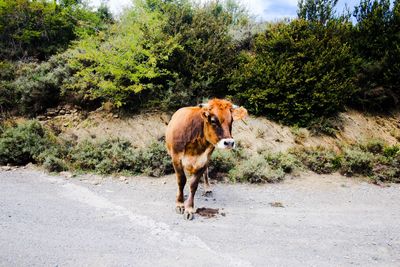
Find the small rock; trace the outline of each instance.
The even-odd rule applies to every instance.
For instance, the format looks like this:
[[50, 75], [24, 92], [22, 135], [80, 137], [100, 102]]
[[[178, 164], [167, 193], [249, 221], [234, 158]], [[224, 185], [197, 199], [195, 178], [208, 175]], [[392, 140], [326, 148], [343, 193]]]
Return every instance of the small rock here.
[[166, 181], [164, 181], [163, 183], [165, 186], [166, 182]]
[[9, 166], [3, 166], [0, 168], [4, 171], [10, 171], [13, 169]]
[[39, 121], [42, 121], [46, 119], [46, 117], [42, 115], [40, 115], [36, 117]]
[[68, 123], [65, 123], [64, 122], [63, 127], [68, 127]]
[[128, 178], [124, 176], [120, 176], [119, 180], [122, 181], [126, 181], [127, 179]]
[[67, 112], [63, 109], [62, 108], [59, 112], [60, 115], [65, 115], [66, 113]]
[[113, 117], [114, 118], [119, 118], [119, 115], [118, 114], [114, 114]]
[[91, 184], [94, 185], [98, 185], [101, 183], [98, 181], [92, 181]]

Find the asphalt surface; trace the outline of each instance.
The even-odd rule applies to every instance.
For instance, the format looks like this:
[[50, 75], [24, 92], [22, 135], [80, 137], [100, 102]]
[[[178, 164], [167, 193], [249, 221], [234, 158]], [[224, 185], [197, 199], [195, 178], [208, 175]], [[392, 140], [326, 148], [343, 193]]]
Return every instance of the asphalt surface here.
[[400, 266], [400, 186], [380, 187], [360, 181], [350, 180], [337, 176], [314, 176], [310, 174], [276, 185], [237, 185], [215, 184], [212, 198], [197, 194], [195, 206], [218, 209], [220, 213], [209, 219], [196, 214], [194, 221], [184, 221], [181, 215], [175, 214], [174, 199], [176, 189], [174, 177], [170, 176], [157, 179], [144, 177], [122, 178], [100, 178], [96, 176], [84, 176], [69, 178], [47, 174], [33, 169], [19, 169], [12, 171], [0, 171], [0, 266], [253, 266]]

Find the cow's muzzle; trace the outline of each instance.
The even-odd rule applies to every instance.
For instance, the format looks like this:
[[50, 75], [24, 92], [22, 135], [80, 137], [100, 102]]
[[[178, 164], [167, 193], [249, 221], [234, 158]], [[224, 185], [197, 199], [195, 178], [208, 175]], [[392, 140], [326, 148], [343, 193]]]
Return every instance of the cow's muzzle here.
[[235, 148], [235, 143], [234, 139], [230, 138], [225, 138], [227, 139], [222, 139], [217, 143], [216, 147], [222, 149], [231, 149]]

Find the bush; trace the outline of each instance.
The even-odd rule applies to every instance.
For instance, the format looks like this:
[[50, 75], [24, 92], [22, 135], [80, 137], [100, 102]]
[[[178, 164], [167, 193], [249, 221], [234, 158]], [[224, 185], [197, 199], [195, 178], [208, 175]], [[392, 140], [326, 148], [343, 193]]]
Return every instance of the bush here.
[[62, 56], [54, 56], [46, 62], [40, 64], [34, 63], [19, 63], [16, 72], [16, 78], [10, 85], [14, 93], [15, 100], [14, 101], [16, 105], [12, 108], [22, 114], [32, 116], [36, 115], [40, 112], [44, 111], [46, 108], [55, 106], [59, 103], [60, 97], [60, 88], [65, 80], [70, 77], [70, 70], [66, 64], [66, 59]]
[[285, 172], [280, 168], [274, 169], [270, 166], [262, 155], [256, 155], [258, 156], [251, 157], [243, 161], [233, 169], [229, 173], [229, 177], [231, 181], [238, 182], [263, 183], [263, 182], [274, 183], [281, 181], [285, 176]]
[[285, 174], [289, 174], [294, 172], [295, 170], [301, 166], [301, 164], [299, 160], [292, 154], [288, 153], [284, 153], [280, 152], [281, 153], [277, 153], [273, 154], [269, 153], [265, 155], [264, 156], [272, 168], [273, 169], [278, 170], [276, 169], [281, 169]]
[[80, 36], [93, 34], [98, 30], [104, 27], [104, 21], [109, 22], [109, 18], [100, 16], [105, 13], [103, 8], [103, 12], [97, 12], [93, 11], [88, 7], [81, 3], [84, 1], [54, 1], [40, 0], [36, 1], [24, 0], [12, 1], [0, 0], [0, 27], [1, 31], [0, 40], [0, 58], [5, 58], [10, 60], [32, 58], [43, 60], [56, 53], [67, 48], [70, 42]]
[[6, 128], [0, 136], [0, 164], [8, 164], [23, 165], [32, 162], [36, 162], [37, 157], [44, 151], [49, 148], [52, 144], [48, 138], [44, 129], [38, 121], [28, 121], [24, 123], [16, 126], [17, 127]]
[[58, 157], [54, 156], [51, 155], [46, 157], [43, 163], [43, 167], [50, 172], [59, 172], [68, 170], [68, 167], [66, 162]]
[[341, 164], [341, 160], [340, 156], [333, 151], [318, 147], [316, 148], [307, 148], [299, 150], [293, 152], [300, 160], [303, 164], [311, 170], [319, 174], [328, 174], [336, 171], [340, 168]]
[[385, 148], [385, 142], [379, 139], [372, 139], [360, 144], [359, 147], [364, 151], [369, 152], [373, 154], [382, 154]]
[[355, 91], [353, 80], [355, 64], [351, 51], [351, 47], [342, 39], [348, 35], [351, 24], [339, 21], [331, 21], [325, 24], [297, 19], [287, 23], [270, 24], [264, 33], [256, 35], [252, 51], [242, 54], [239, 59], [239, 66], [232, 76], [231, 93], [245, 105], [251, 113], [258, 115], [264, 115], [287, 124], [296, 124], [300, 126], [307, 126], [315, 120], [319, 118], [335, 116], [344, 106]]
[[400, 153], [400, 147], [399, 145], [396, 145], [392, 146], [388, 146], [383, 149], [383, 155], [388, 158], [393, 158], [399, 155]]
[[357, 94], [351, 101], [352, 104], [365, 110], [381, 111], [386, 112], [390, 109], [398, 107], [400, 99], [400, 81], [398, 73], [400, 72], [400, 48], [398, 44], [400, 40], [400, 36], [398, 33], [400, 29], [400, 1], [394, 1], [392, 5], [390, 0], [362, 0], [355, 9], [354, 14], [357, 21], [354, 27], [353, 32], [349, 40], [353, 45], [354, 54], [361, 59], [357, 68], [356, 82], [359, 89]]
[[80, 170], [97, 172], [103, 174], [109, 174], [122, 171], [129, 171], [135, 173], [139, 170], [139, 166], [137, 164], [138, 153], [133, 148], [128, 141], [117, 139], [111, 139], [99, 143], [95, 143], [88, 141], [84, 141], [78, 144], [71, 152], [71, 163], [73, 167]]
[[400, 152], [398, 152], [394, 155], [388, 158], [388, 162], [375, 164], [373, 168], [373, 174], [370, 178], [376, 183], [387, 182], [400, 183]]
[[112, 139], [97, 143], [87, 141], [83, 141], [70, 151], [70, 160], [72, 167], [79, 170], [88, 171], [104, 174], [109, 174], [122, 172], [126, 172], [134, 174], [142, 174], [157, 177], [173, 172], [171, 161], [164, 144], [160, 142], [154, 142], [148, 147], [140, 150], [132, 147], [130, 142], [118, 139]]
[[352, 148], [354, 149], [349, 149], [345, 150], [343, 157], [340, 171], [342, 175], [348, 176], [361, 175], [370, 176], [372, 173], [373, 166], [375, 159], [372, 153]]
[[215, 150], [212, 155], [209, 164], [209, 174], [211, 178], [217, 179], [221, 178], [227, 174], [244, 159], [246, 158], [242, 149], [239, 144], [236, 149], [228, 151], [219, 149]]
[[68, 51], [68, 64], [71, 68], [73, 73], [72, 79], [63, 85], [63, 91], [67, 94], [77, 95], [83, 99], [89, 101], [105, 102], [109, 101], [117, 107], [127, 106], [136, 110], [150, 105], [150, 100], [154, 100], [166, 88], [169, 77], [173, 75], [165, 66], [173, 52], [180, 49], [175, 37], [163, 33], [166, 23], [165, 19], [160, 12], [148, 10], [141, 1], [136, 1], [135, 6], [123, 15], [120, 23], [113, 25], [106, 31], [101, 33], [94, 37], [85, 38], [75, 44], [73, 48]]
[[165, 144], [162, 142], [153, 142], [150, 146], [144, 149], [139, 152], [138, 163], [140, 167], [140, 172], [153, 177], [159, 177], [166, 174], [173, 173], [174, 170], [171, 161], [170, 157], [168, 154]]

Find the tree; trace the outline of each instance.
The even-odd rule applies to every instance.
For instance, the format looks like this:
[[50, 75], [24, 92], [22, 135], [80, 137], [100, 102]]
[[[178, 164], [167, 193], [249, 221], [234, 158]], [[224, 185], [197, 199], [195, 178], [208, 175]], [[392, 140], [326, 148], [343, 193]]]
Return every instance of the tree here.
[[86, 34], [92, 34], [100, 30], [104, 23], [98, 13], [92, 11], [78, 0], [62, 0], [59, 5], [57, 1], [43, 0], [29, 1], [31, 0], [17, 0], [13, 1], [5, 0], [0, 0], [0, 58], [9, 60], [26, 59], [35, 59], [44, 60], [56, 53], [66, 49], [72, 40]]
[[354, 49], [354, 54], [361, 58], [357, 78], [359, 89], [358, 97], [354, 101], [356, 105], [365, 109], [376, 110], [387, 110], [398, 105], [400, 98], [400, 80], [399, 76], [400, 66], [400, 36], [399, 32], [400, 28], [399, 3], [395, 1], [392, 9], [389, 0], [362, 0], [355, 10], [353, 15], [357, 20], [352, 37], [352, 42]]
[[297, 13], [298, 17], [312, 22], [318, 22], [324, 24], [328, 21], [334, 18], [334, 9], [338, 1], [339, 0], [300, 0], [298, 3], [298, 9]]

